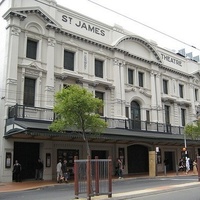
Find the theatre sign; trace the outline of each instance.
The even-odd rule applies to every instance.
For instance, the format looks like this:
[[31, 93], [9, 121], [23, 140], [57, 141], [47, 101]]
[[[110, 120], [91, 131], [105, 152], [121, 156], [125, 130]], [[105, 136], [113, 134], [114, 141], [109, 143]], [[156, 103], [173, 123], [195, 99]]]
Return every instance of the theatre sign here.
[[161, 55], [162, 60], [165, 62], [171, 63], [175, 65], [177, 65], [181, 67], [182, 67], [182, 61], [178, 59], [163, 53], [160, 53]]

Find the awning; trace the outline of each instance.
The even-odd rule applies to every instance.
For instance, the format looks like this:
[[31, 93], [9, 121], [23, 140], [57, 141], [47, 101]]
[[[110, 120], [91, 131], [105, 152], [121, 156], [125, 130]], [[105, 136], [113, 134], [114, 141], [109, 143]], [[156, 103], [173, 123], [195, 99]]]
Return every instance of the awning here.
[[[149, 143], [152, 145], [167, 145], [184, 146], [184, 136], [180, 134], [171, 134], [154, 132], [140, 131], [135, 131], [127, 129], [113, 128], [106, 128], [103, 133], [99, 134], [95, 134], [87, 133], [87, 137], [89, 142], [100, 143], [112, 143], [127, 144], [131, 144], [139, 142]], [[6, 129], [4, 137], [7, 139], [11, 138], [32, 139], [48, 140], [61, 141], [66, 141], [83, 142], [83, 138], [81, 133], [74, 131], [70, 130], [62, 132], [53, 132], [49, 130], [49, 125], [53, 122], [44, 121], [30, 120], [26, 120], [16, 119], [12, 118], [12, 119], [7, 120]], [[200, 141], [196, 141], [187, 139], [187, 145], [191, 145], [189, 146], [200, 144]]]

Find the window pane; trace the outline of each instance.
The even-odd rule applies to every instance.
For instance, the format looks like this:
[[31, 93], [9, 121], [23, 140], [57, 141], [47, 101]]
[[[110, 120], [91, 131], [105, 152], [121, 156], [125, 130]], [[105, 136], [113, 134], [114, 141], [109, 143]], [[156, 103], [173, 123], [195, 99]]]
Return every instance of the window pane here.
[[185, 126], [185, 109], [181, 109], [181, 116], [182, 126]]
[[139, 86], [142, 87], [143, 87], [143, 73], [139, 72], [138, 74], [139, 78]]
[[74, 53], [72, 52], [66, 51], [65, 49], [64, 54], [64, 69], [65, 69], [69, 70], [74, 71]]
[[24, 93], [24, 105], [29, 106], [34, 106], [35, 96], [35, 79], [27, 78], [25, 78]]
[[163, 80], [163, 90], [164, 94], [168, 94], [168, 81], [167, 80]]
[[103, 61], [95, 59], [95, 76], [98, 77], [103, 78]]
[[[95, 91], [95, 98], [98, 98], [102, 100], [103, 102], [104, 98], [104, 93], [102, 92]], [[103, 106], [96, 112], [101, 116], [105, 115], [104, 114], [103, 110], [104, 112], [104, 107]]]
[[182, 99], [183, 97], [183, 85], [180, 84], [179, 87], [179, 94]]
[[133, 84], [133, 70], [129, 69], [128, 70], [128, 82], [129, 84]]
[[195, 101], [198, 101], [198, 89], [195, 89]]
[[169, 111], [170, 107], [165, 105], [165, 120], [166, 124], [170, 124], [170, 109]]
[[27, 47], [26, 56], [27, 58], [36, 59], [37, 51], [37, 42], [32, 40], [29, 40], [28, 38], [27, 43]]

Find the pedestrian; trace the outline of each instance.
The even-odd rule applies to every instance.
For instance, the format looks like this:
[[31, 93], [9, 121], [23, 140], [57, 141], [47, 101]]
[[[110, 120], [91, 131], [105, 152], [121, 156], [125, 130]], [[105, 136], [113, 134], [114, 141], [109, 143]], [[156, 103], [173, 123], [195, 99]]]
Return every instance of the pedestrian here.
[[65, 182], [68, 183], [69, 173], [67, 165], [67, 161], [65, 158], [64, 161], [62, 165], [62, 171], [64, 179]]
[[19, 160], [16, 160], [14, 165], [13, 168], [13, 176], [15, 181], [17, 182], [21, 182], [21, 173], [22, 169], [21, 164], [17, 161]]
[[184, 171], [184, 164], [183, 159], [180, 159], [178, 169], [178, 171]]
[[43, 164], [40, 158], [39, 158], [36, 163], [35, 170], [35, 180], [43, 180]]
[[123, 164], [120, 158], [119, 157], [117, 161], [118, 173], [119, 179], [123, 178]]
[[59, 163], [58, 161], [56, 168], [57, 174], [57, 182], [60, 183], [61, 182], [62, 174], [62, 166], [61, 159], [59, 159]]
[[190, 170], [190, 158], [188, 157], [186, 157], [186, 173], [187, 175]]
[[197, 174], [198, 173], [197, 168], [197, 161], [195, 159], [193, 162], [193, 174]]

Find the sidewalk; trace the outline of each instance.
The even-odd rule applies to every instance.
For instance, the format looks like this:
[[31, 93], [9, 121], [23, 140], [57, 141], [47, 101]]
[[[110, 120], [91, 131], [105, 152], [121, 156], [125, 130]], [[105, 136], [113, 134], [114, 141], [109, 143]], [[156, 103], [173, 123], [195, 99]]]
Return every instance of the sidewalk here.
[[[0, 193], [2, 192], [6, 192], [21, 191], [26, 190], [37, 189], [43, 187], [48, 187], [60, 184], [55, 181], [49, 180], [50, 181], [42, 180], [44, 181], [32, 180], [27, 180], [23, 182], [14, 182], [4, 183], [0, 183]], [[126, 176], [125, 175], [124, 180], [132, 178], [132, 179], [149, 178], [149, 176], [147, 175], [133, 175], [131, 176]], [[175, 173], [168, 173], [166, 176], [162, 173], [155, 177], [155, 178], [168, 177], [177, 177], [177, 174]], [[179, 176], [188, 176], [184, 173], [179, 173], [178, 177]], [[114, 176], [113, 181], [115, 181], [118, 179], [115, 177]], [[73, 183], [73, 180], [68, 182], [70, 183], [66, 183], [69, 184]], [[193, 175], [192, 173], [188, 175]], [[63, 184], [65, 184], [64, 182]]]

